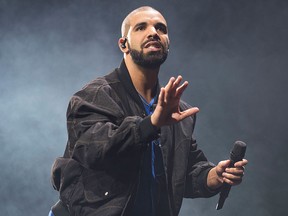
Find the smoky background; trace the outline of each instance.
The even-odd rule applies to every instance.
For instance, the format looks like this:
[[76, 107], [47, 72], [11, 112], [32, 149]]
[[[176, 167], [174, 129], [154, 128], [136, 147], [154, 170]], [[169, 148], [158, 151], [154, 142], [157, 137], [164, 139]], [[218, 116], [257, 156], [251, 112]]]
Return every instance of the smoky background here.
[[247, 143], [246, 157], [249, 161], [242, 186], [233, 187], [223, 209], [219, 211], [214, 210], [219, 196], [206, 199], [185, 199], [180, 214], [182, 216], [240, 215], [275, 216], [287, 214], [287, 159], [288, 152], [287, 141], [287, 99], [288, 1], [282, 0], [221, 0], [139, 1], [121, 0], [117, 1], [83, 0], [0, 0], [0, 141], [1, 145], [0, 158], [0, 207], [1, 215], [11, 216], [26, 215], [47, 215], [51, 206], [58, 200], [58, 194], [53, 189], [50, 182], [50, 168], [55, 158], [63, 154], [67, 139], [65, 113], [70, 97], [90, 80], [109, 72], [120, 64], [122, 55], [117, 45], [122, 21], [130, 11], [140, 6], [149, 5], [160, 11], [167, 20], [171, 44], [168, 58], [161, 69], [160, 81], [163, 86], [171, 76], [181, 75], [191, 84], [182, 97], [185, 101], [200, 108], [194, 134], [199, 146], [210, 160], [215, 163], [227, 158], [234, 142], [239, 139]]

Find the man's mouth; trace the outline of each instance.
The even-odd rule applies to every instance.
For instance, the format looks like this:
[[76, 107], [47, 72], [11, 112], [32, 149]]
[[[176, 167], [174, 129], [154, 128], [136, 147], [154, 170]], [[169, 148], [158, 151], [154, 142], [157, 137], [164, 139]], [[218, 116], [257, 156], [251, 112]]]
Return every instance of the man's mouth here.
[[145, 42], [144, 47], [145, 49], [149, 49], [153, 51], [157, 51], [162, 48], [162, 44], [160, 42], [156, 41], [150, 41], [146, 43]]

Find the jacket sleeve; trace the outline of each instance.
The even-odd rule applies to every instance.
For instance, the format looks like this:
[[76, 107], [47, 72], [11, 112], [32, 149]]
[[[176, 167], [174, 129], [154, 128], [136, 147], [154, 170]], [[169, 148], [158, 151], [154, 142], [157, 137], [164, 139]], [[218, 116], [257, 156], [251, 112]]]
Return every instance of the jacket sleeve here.
[[135, 154], [135, 151], [139, 151], [146, 147], [146, 143], [158, 136], [157, 129], [151, 123], [150, 117], [130, 116], [125, 116], [120, 99], [118, 102], [114, 91], [107, 85], [92, 90], [83, 90], [75, 94], [70, 101], [67, 112], [68, 143], [69, 149], [69, 155], [83, 166], [89, 168], [95, 168], [99, 165], [101, 166], [108, 159], [112, 157], [126, 157], [130, 154]]
[[[198, 149], [196, 140], [193, 137], [191, 140], [189, 156], [188, 160], [188, 164], [186, 180], [185, 195], [183, 195], [187, 198], [205, 197], [209, 197], [213, 196], [219, 192], [219, 190], [212, 190], [208, 188], [207, 183], [207, 179], [208, 173], [215, 165], [212, 163], [208, 161], [202, 150]], [[196, 120], [196, 115], [194, 115], [193, 118], [193, 131], [195, 126]]]
[[202, 151], [202, 150], [197, 149], [197, 144], [195, 140], [191, 143], [191, 148], [189, 157], [188, 170], [186, 180], [185, 198], [208, 197], [209, 197], [213, 196], [219, 192], [218, 190], [212, 190], [208, 188], [207, 183], [207, 179], [208, 173], [215, 165], [207, 160], [207, 159]]

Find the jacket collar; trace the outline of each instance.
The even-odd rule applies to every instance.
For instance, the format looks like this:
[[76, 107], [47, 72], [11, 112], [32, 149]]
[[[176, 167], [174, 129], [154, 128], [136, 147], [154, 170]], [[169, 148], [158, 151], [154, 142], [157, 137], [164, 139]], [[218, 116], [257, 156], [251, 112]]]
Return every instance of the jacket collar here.
[[[123, 84], [128, 93], [135, 101], [138, 105], [144, 109], [144, 106], [140, 97], [137, 91], [134, 86], [131, 78], [126, 65], [124, 59], [123, 59], [120, 65], [119, 72], [119, 78], [120, 80]], [[155, 99], [154, 103], [158, 104], [157, 103], [158, 99], [159, 92], [160, 94], [160, 88], [159, 81], [158, 79], [156, 87], [156, 91], [155, 91], [157, 96]]]

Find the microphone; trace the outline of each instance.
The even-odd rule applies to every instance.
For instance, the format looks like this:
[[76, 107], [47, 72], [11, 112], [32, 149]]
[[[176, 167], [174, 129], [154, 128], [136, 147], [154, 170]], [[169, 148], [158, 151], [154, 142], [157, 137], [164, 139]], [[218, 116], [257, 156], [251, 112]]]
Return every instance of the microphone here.
[[[239, 161], [241, 161], [244, 157], [246, 150], [246, 145], [244, 142], [240, 141], [236, 141], [234, 144], [234, 146], [230, 154], [230, 162], [229, 167], [234, 167], [234, 164]], [[216, 206], [217, 211], [218, 210], [222, 208], [226, 199], [227, 198], [231, 188], [231, 185], [228, 184], [224, 182], [221, 190], [219, 198], [218, 203]]]

